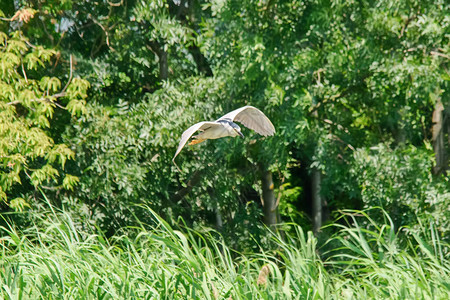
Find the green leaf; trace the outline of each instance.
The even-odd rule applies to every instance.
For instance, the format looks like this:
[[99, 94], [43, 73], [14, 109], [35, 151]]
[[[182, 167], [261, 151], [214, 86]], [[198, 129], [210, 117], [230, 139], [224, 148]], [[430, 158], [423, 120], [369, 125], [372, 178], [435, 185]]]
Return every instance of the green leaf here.
[[[23, 61], [27, 67], [28, 70], [36, 70], [38, 66], [43, 67], [44, 65], [44, 64], [35, 53], [29, 53], [24, 57]], [[44, 78], [46, 77], [42, 78], [45, 80]]]
[[0, 201], [5, 201], [7, 200], [7, 196], [2, 187], [1, 185], [0, 188]]
[[45, 181], [47, 181], [51, 179], [55, 179], [58, 174], [59, 174], [57, 170], [50, 165], [46, 164], [48, 165], [45, 165], [41, 168], [34, 171], [31, 175], [31, 181], [34, 186], [37, 186], [41, 184]]
[[0, 45], [4, 46], [6, 43], [8, 39], [8, 38], [7, 34], [1, 31], [0, 32]]
[[29, 203], [24, 199], [20, 197], [17, 197], [10, 201], [9, 206], [15, 210], [18, 211], [23, 212], [26, 207], [30, 208], [31, 207]]
[[76, 115], [85, 114], [87, 113], [87, 109], [85, 105], [86, 104], [84, 100], [80, 100], [74, 99], [67, 104], [66, 108], [72, 115], [72, 116]]
[[72, 81], [69, 85], [66, 92], [67, 96], [68, 97], [72, 99], [74, 98], [78, 98], [78, 97], [83, 99], [87, 97], [87, 91], [90, 86], [89, 82], [85, 80], [78, 78], [76, 78], [72, 80]]
[[62, 185], [64, 189], [71, 190], [73, 190], [74, 186], [75, 186], [78, 184], [79, 180], [80, 179], [76, 176], [71, 175], [67, 174], [63, 180], [63, 181]]
[[51, 77], [47, 85], [47, 89], [53, 92], [57, 91], [61, 86], [61, 83], [59, 79], [55, 77]]
[[25, 53], [28, 49], [28, 48], [24, 40], [12, 39], [11, 38], [8, 42], [6, 49], [6, 51], [12, 53], [16, 54], [16, 55]]

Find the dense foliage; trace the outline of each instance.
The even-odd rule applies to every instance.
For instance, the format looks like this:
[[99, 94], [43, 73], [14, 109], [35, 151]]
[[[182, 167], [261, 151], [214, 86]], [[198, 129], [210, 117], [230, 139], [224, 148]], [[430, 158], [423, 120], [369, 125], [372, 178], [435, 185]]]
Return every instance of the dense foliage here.
[[[331, 281], [336, 295], [384, 297], [393, 294], [406, 298], [428, 297], [434, 288], [446, 292], [443, 284], [424, 286], [424, 294], [392, 285], [371, 295], [369, 279], [377, 272], [380, 284], [396, 280], [386, 276], [388, 266], [399, 266], [406, 286], [418, 284], [415, 277], [410, 277], [409, 260], [427, 278], [448, 279], [448, 267], [441, 260], [449, 255], [450, 229], [450, 183], [448, 178], [450, 139], [450, 7], [449, 1], [243, 0], [103, 0], [99, 1], [11, 0], [0, 3], [0, 192], [1, 232], [11, 244], [3, 248], [0, 270], [11, 272], [2, 284], [12, 290], [29, 275], [15, 281], [9, 254], [26, 262], [33, 244], [40, 244], [39, 252], [45, 262], [52, 252], [75, 247], [70, 259], [55, 263], [69, 265], [87, 250], [85, 264], [107, 265], [109, 254], [120, 265], [125, 260], [140, 263], [147, 258], [145, 247], [161, 249], [182, 242], [182, 249], [198, 249], [197, 259], [213, 250], [204, 266], [218, 269], [194, 271], [213, 277], [191, 278], [168, 262], [152, 289], [162, 290], [168, 275], [178, 274], [181, 284], [193, 283], [206, 298], [214, 276], [229, 269], [216, 260], [227, 260], [240, 275], [229, 273], [220, 284], [219, 296], [263, 294], [261, 287], [250, 284], [241, 291], [229, 292], [237, 277], [247, 282], [268, 262], [275, 277], [272, 295], [280, 293], [323, 297], [332, 290], [325, 287]], [[181, 172], [171, 161], [182, 132], [195, 122], [214, 119], [245, 104], [260, 108], [276, 127], [276, 136], [264, 138], [244, 127], [244, 139], [224, 138], [185, 148], [176, 160]], [[63, 211], [72, 227], [70, 245], [58, 235], [55, 250], [46, 247], [53, 237], [47, 235], [45, 217], [49, 208]], [[352, 257], [349, 270], [336, 278], [319, 259], [336, 258], [328, 252], [333, 245]], [[66, 278], [55, 284], [36, 281], [36, 291], [27, 290], [28, 295], [59, 297], [67, 292]], [[104, 287], [121, 295], [147, 296], [137, 277], [124, 277], [124, 287]], [[319, 291], [306, 291], [299, 283], [286, 284], [294, 274], [306, 273], [303, 267], [311, 271], [307, 278], [325, 286]], [[295, 239], [306, 243], [302, 251], [311, 251], [310, 256], [295, 259], [312, 259], [313, 265], [290, 264], [288, 255], [308, 255], [294, 251]], [[355, 219], [339, 232], [344, 209], [361, 209], [368, 215], [362, 220]], [[345, 233], [361, 239], [367, 233], [371, 252], [360, 248], [341, 238]], [[223, 245], [210, 247], [218, 237], [205, 238], [196, 246], [197, 236], [206, 235], [205, 228], [215, 228]], [[317, 257], [313, 236], [305, 240], [299, 226], [306, 232], [312, 229], [323, 247]], [[105, 291], [73, 290], [75, 297], [100, 297]], [[401, 249], [401, 255], [373, 253], [381, 249]], [[171, 229], [184, 222], [187, 229], [184, 235]], [[354, 261], [365, 261], [371, 268], [360, 270]], [[228, 248], [255, 256], [227, 254]], [[433, 237], [416, 233], [430, 227]], [[430, 243], [440, 250], [429, 257]], [[79, 279], [103, 285], [96, 278], [92, 277]], [[264, 223], [281, 232], [273, 236]], [[181, 264], [201, 264], [182, 257]], [[360, 289], [352, 279], [369, 284]], [[297, 226], [272, 226], [290, 221]], [[181, 293], [194, 295], [195, 291], [182, 289]], [[137, 235], [134, 241], [122, 235]], [[243, 260], [242, 270], [234, 264]], [[390, 260], [383, 266], [383, 256]], [[429, 260], [415, 264], [423, 257]]]
[[[60, 59], [60, 54], [53, 50], [31, 44], [21, 31], [17, 30], [10, 33], [0, 32], [0, 131], [1, 138], [0, 147], [1, 167], [0, 172], [0, 199], [3, 203], [8, 201], [9, 205], [14, 209], [21, 210], [30, 205], [24, 198], [29, 195], [25, 192], [27, 185], [29, 190], [40, 187], [50, 181], [67, 189], [72, 189], [78, 178], [66, 173], [62, 181], [58, 179], [61, 172], [56, 169], [57, 165], [63, 169], [68, 159], [73, 159], [74, 153], [68, 146], [62, 143], [56, 143], [52, 137], [51, 121], [55, 113], [55, 109], [66, 109], [72, 116], [86, 111], [85, 105], [86, 91], [89, 86], [88, 82], [79, 78], [72, 78], [72, 70], [65, 86], [61, 88], [61, 80], [54, 76], [50, 76], [53, 72], [45, 72], [46, 76], [40, 76], [40, 70], [57, 54]], [[34, 15], [35, 10], [23, 10], [16, 14], [21, 21], [25, 21]], [[8, 194], [17, 196], [8, 200]], [[55, 70], [58, 61], [52, 66]], [[61, 106], [60, 101], [65, 105]]]

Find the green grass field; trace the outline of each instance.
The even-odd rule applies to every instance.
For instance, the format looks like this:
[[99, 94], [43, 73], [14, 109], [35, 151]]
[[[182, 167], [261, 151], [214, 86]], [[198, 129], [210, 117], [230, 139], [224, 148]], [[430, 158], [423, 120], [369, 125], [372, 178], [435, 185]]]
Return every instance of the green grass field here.
[[0, 248], [0, 298], [5, 299], [368, 299], [450, 299], [450, 267], [448, 249], [438, 238], [432, 224], [425, 225], [417, 232], [401, 230], [396, 233], [387, 225], [373, 227], [373, 231], [365, 230], [356, 223], [352, 227], [337, 225], [340, 229], [323, 247], [327, 251], [318, 250], [316, 238], [309, 232], [305, 234], [301, 228], [291, 225], [291, 234], [271, 234], [274, 249], [248, 255], [237, 253], [227, 247], [216, 232], [211, 231], [175, 230], [154, 213], [153, 227], [129, 228], [127, 234], [106, 240], [101, 234], [80, 229], [67, 213], [50, 213], [40, 220], [40, 225], [28, 230], [6, 226], [1, 228]]

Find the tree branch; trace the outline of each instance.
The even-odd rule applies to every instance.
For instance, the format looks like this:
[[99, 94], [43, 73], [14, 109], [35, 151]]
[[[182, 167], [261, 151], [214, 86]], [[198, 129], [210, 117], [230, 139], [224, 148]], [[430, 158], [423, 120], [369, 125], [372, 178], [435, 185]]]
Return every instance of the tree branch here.
[[175, 193], [175, 194], [172, 199], [172, 201], [176, 203], [177, 202], [183, 199], [193, 188], [195, 186], [200, 182], [202, 172], [198, 170], [196, 170], [186, 183], [186, 187], [184, 187]]
[[[73, 76], [73, 57], [74, 56], [70, 55], [70, 71], [69, 78], [66, 84], [62, 90], [58, 93], [51, 95], [52, 96], [47, 95], [47, 97], [43, 97], [35, 99], [30, 100], [30, 102], [44, 102], [44, 101], [53, 103], [54, 104], [58, 107], [63, 109], [67, 109], [65, 107], [54, 101], [51, 101], [50, 98], [54, 98], [57, 99], [66, 96], [66, 90], [72, 80]], [[17, 100], [6, 103], [6, 105], [16, 105], [21, 103], [21, 101]], [[22, 63], [22, 70], [24, 74], [24, 77], [27, 83], [28, 83], [27, 77]]]
[[73, 73], [73, 57], [74, 56], [70, 55], [70, 73], [68, 81], [64, 87], [62, 91], [62, 93], [66, 93], [65, 92], [72, 79]]
[[450, 60], [450, 56], [436, 51], [431, 51], [430, 54], [435, 56], [439, 56]]
[[148, 49], [157, 55], [159, 59], [159, 79], [164, 80], [168, 79], [168, 55], [167, 51], [164, 50], [164, 45], [156, 41], [150, 41], [146, 44], [146, 48]]
[[399, 36], [397, 37], [400, 38], [404, 35], [404, 33], [411, 21], [412, 21], [417, 18], [417, 15], [414, 15], [410, 17], [409, 16], [401, 30], [401, 32]]
[[21, 64], [22, 72], [23, 74], [26, 82], [28, 85], [28, 80], [24, 67], [23, 63]]
[[105, 35], [106, 43], [106, 44], [109, 48], [111, 51], [115, 52], [115, 49], [112, 47], [111, 47], [109, 39], [109, 31], [108, 33], [109, 28], [107, 29], [99, 22], [94, 18], [92, 18], [92, 21], [102, 29]]

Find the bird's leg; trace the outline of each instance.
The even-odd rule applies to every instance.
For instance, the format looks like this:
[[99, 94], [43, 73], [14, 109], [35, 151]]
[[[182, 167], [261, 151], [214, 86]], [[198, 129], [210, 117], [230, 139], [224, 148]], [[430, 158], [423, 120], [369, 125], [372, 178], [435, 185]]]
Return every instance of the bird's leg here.
[[[204, 139], [194, 139], [187, 145], [194, 145], [202, 142], [206, 140]], [[196, 138], [195, 136], [194, 138]]]

